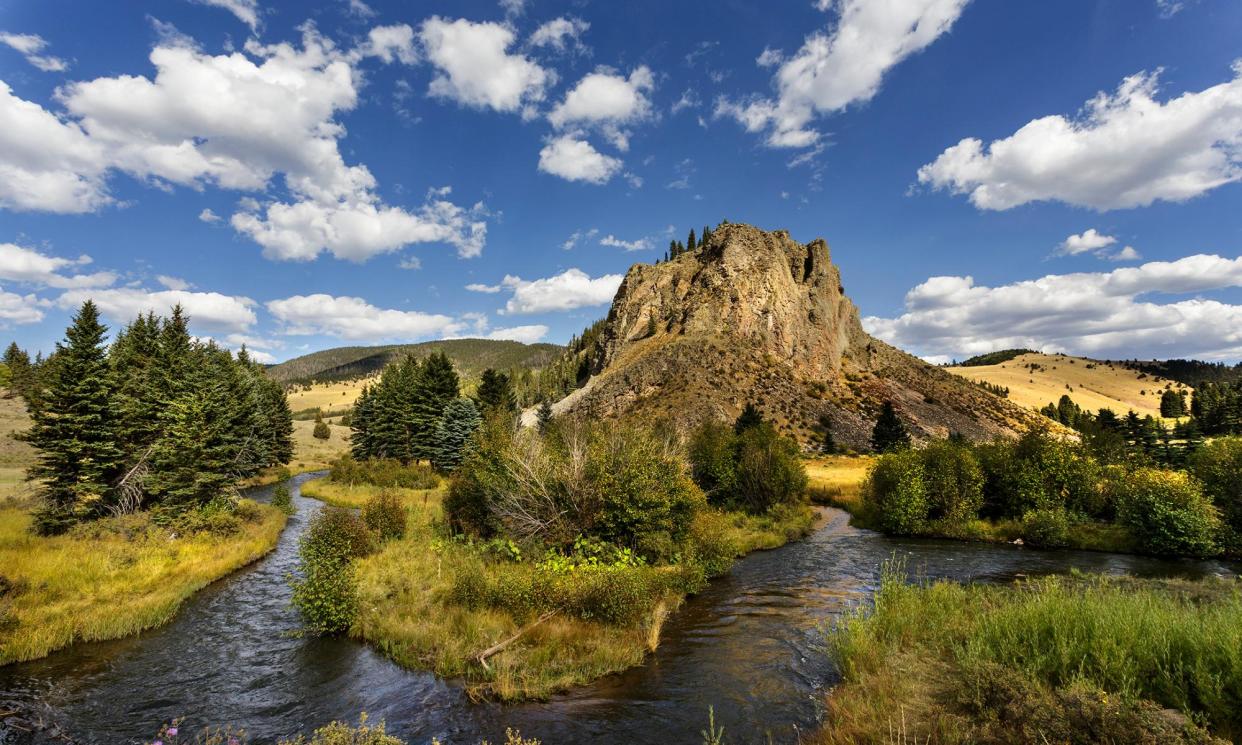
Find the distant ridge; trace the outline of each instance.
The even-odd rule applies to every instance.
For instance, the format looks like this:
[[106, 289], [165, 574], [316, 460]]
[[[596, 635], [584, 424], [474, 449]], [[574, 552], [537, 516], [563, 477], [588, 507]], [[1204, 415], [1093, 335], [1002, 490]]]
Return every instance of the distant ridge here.
[[442, 351], [453, 361], [462, 377], [477, 378], [484, 369], [538, 368], [556, 358], [562, 350], [560, 346], [546, 343], [528, 344], [505, 340], [471, 339], [454, 339], [410, 344], [338, 347], [307, 354], [270, 367], [267, 374], [285, 384], [300, 384], [344, 381], [362, 378], [379, 372], [390, 362], [407, 354], [423, 357]]

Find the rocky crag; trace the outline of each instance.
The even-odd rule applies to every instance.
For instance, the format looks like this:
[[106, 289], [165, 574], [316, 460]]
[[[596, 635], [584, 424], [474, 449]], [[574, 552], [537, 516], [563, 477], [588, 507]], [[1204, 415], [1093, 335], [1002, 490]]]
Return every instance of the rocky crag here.
[[866, 334], [823, 239], [800, 245], [785, 231], [767, 232], [745, 224], [722, 224], [695, 250], [657, 265], [638, 264], [631, 268], [617, 292], [600, 339], [590, 353], [591, 376], [587, 384], [553, 406], [557, 414], [583, 414], [595, 417], [636, 416], [693, 424], [706, 418], [730, 419], [753, 401], [778, 428], [808, 445], [817, 440], [816, 424], [827, 413], [838, 444], [865, 450], [882, 402], [891, 399], [917, 438], [942, 437], [954, 431], [976, 440], [1013, 435], [1035, 424], [1041, 418], [969, 382], [926, 363]]

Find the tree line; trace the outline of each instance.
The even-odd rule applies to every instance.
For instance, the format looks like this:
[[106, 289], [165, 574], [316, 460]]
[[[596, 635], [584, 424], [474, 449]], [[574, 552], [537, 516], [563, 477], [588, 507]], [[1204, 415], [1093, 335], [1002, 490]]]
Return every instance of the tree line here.
[[410, 355], [386, 367], [377, 382], [364, 388], [355, 404], [351, 419], [351, 454], [356, 460], [392, 459], [407, 463], [426, 459], [442, 471], [452, 471], [460, 461], [473, 433], [487, 416], [499, 415], [515, 417], [519, 411], [510, 376], [491, 369], [484, 370], [474, 398], [462, 397], [460, 389], [460, 379], [449, 358], [441, 351], [422, 359]]
[[46, 535], [61, 532], [78, 522], [155, 507], [182, 511], [234, 496], [235, 483], [268, 467], [287, 463], [292, 457], [292, 420], [284, 392], [243, 349], [236, 356], [212, 342], [197, 341], [188, 332], [188, 319], [179, 305], [167, 319], [149, 313], [138, 317], [107, 344], [108, 327], [101, 323], [98, 308], [89, 300], [82, 305], [53, 354], [34, 364], [14, 343], [4, 355], [12, 389], [25, 399], [33, 424], [21, 437], [37, 450], [36, 463], [28, 469], [28, 479], [38, 482], [41, 504], [35, 515], [35, 529]]

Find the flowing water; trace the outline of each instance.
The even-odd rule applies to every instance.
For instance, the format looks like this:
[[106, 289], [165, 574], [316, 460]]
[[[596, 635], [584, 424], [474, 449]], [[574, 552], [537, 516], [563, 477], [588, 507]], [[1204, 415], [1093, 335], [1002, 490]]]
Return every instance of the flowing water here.
[[[403, 670], [362, 644], [346, 639], [300, 638], [286, 577], [296, 567], [298, 538], [321, 503], [299, 496], [306, 474], [290, 481], [298, 509], [271, 555], [198, 593], [168, 625], [126, 640], [78, 645], [42, 660], [0, 668], [0, 731], [0, 745], [66, 742], [111, 745], [148, 742], [162, 722], [185, 716], [187, 726], [226, 724], [241, 725], [256, 742], [273, 743], [278, 736], [306, 732], [333, 719], [354, 720], [361, 711], [386, 720], [390, 731], [412, 743], [474, 743], [484, 737], [502, 741], [506, 726], [551, 745], [578, 743], [699, 743], [711, 705], [730, 743], [791, 742], [818, 723], [825, 691], [835, 682], [834, 671], [822, 648], [823, 627], [839, 614], [866, 601], [878, 582], [881, 565], [894, 556], [902, 557], [913, 574], [967, 581], [1006, 581], [1018, 576], [1080, 570], [1153, 576], [1232, 575], [1238, 567], [1218, 562], [1175, 561], [1088, 552], [1046, 552], [1016, 547], [927, 540], [900, 540], [849, 527], [846, 514], [828, 509], [825, 524], [808, 539], [748, 557], [684, 605], [666, 624], [660, 648], [641, 666], [545, 702], [508, 706], [470, 701], [459, 686], [424, 672]], [[251, 494], [260, 500], [270, 495], [270, 487]]]

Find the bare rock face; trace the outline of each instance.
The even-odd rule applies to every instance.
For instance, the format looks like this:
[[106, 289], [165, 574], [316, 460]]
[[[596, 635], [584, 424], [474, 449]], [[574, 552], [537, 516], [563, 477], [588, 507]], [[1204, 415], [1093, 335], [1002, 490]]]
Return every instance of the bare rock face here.
[[876, 416], [884, 400], [892, 400], [917, 437], [944, 436], [953, 431], [978, 439], [1017, 433], [1036, 421], [1034, 415], [974, 385], [870, 337], [862, 328], [857, 309], [846, 295], [824, 240], [798, 244], [784, 231], [767, 232], [745, 224], [723, 224], [699, 248], [666, 263], [632, 266], [618, 291], [593, 358], [591, 381], [554, 407], [559, 411], [601, 416], [641, 415], [692, 424], [708, 417], [733, 418], [747, 402], [753, 402], [786, 433], [810, 444], [822, 414], [831, 418], [833, 434], [840, 444], [865, 449]]

